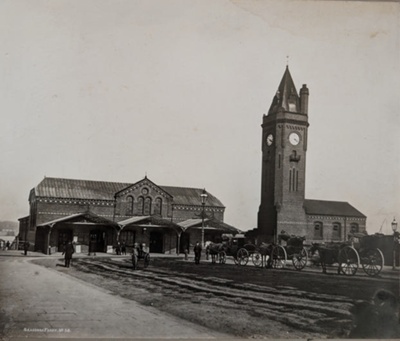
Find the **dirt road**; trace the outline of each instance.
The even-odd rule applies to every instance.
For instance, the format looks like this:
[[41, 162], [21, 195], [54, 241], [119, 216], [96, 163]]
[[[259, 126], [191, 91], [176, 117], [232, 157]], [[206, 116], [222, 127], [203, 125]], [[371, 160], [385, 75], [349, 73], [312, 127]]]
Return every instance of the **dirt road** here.
[[[383, 288], [397, 293], [398, 289], [396, 280], [359, 276], [351, 277], [314, 273], [263, 269], [204, 263], [197, 266], [190, 262], [161, 259], [152, 260], [151, 266], [145, 270], [133, 271], [128, 259], [113, 259], [88, 258], [75, 261], [73, 268], [68, 269], [68, 274], [111, 291], [121, 296], [158, 309], [186, 320], [222, 333], [226, 333], [236, 337], [250, 338], [346, 338], [352, 327], [352, 316], [349, 310], [357, 300], [369, 300], [376, 290]], [[40, 260], [41, 264], [54, 268], [55, 264], [48, 260]]]
[[122, 338], [126, 339], [135, 338], [183, 338], [187, 339], [194, 338], [207, 339], [221, 337], [225, 335], [175, 317], [150, 306], [146, 307], [132, 300], [116, 295], [115, 291], [110, 291], [97, 285], [96, 281], [82, 281], [69, 275], [68, 268], [56, 266], [58, 261], [54, 258], [40, 258], [39, 264], [43, 260], [51, 269], [30, 262], [35, 258], [14, 256], [10, 255], [0, 257], [0, 270], [2, 278], [0, 284], [0, 340], [26, 339], [81, 338], [101, 339]]

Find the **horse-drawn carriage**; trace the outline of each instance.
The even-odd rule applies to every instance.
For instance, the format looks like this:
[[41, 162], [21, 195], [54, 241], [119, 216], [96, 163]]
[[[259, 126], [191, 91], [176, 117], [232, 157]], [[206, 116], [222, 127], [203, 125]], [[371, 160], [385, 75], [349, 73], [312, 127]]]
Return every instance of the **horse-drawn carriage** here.
[[347, 275], [355, 275], [358, 269], [360, 264], [366, 274], [370, 276], [377, 276], [382, 270], [384, 263], [384, 255], [378, 247], [380, 242], [380, 234], [368, 235], [361, 233], [353, 233], [349, 235], [349, 240], [346, 242], [331, 242], [324, 245], [320, 244], [314, 244], [313, 243], [309, 251], [312, 256], [317, 250], [319, 254], [319, 259], [324, 273], [326, 273], [326, 265], [338, 264], [337, 272]]
[[278, 236], [278, 245], [275, 245], [272, 251], [272, 259], [274, 268], [284, 268], [288, 260], [291, 260], [294, 268], [299, 271], [303, 269], [307, 264], [308, 257], [308, 253], [304, 245], [305, 237], [290, 235], [283, 230]]
[[273, 243], [262, 243], [259, 245], [249, 243], [245, 243], [245, 236], [226, 237], [220, 244], [211, 243], [206, 247], [214, 262], [218, 259], [220, 263], [225, 264], [227, 256], [232, 256], [235, 264], [242, 266], [248, 265], [250, 258], [255, 266], [262, 267], [283, 268], [289, 258], [291, 259], [294, 267], [298, 270], [304, 268], [307, 263], [307, 252], [303, 245], [304, 237], [291, 236], [283, 232], [279, 237], [279, 241], [285, 241], [286, 245], [284, 246]]
[[244, 246], [245, 241], [245, 237], [241, 234], [234, 236], [226, 234], [222, 236], [222, 240], [223, 239], [221, 243], [215, 243], [211, 242], [207, 243], [206, 249], [207, 259], [209, 254], [214, 264], [217, 260], [221, 264], [225, 264], [227, 256], [232, 256], [236, 264], [237, 264], [238, 251]]
[[133, 248], [132, 253], [132, 265], [134, 270], [139, 268], [138, 267], [139, 260], [143, 260], [143, 268], [147, 268], [150, 262], [150, 254], [143, 249], [143, 245], [142, 244], [138, 244], [136, 243]]

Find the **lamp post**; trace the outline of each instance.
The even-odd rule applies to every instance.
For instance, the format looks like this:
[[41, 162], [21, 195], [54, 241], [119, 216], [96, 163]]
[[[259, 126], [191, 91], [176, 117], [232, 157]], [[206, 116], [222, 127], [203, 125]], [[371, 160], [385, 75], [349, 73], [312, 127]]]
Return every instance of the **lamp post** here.
[[203, 191], [201, 195], [202, 211], [202, 224], [201, 239], [201, 243], [202, 247], [205, 247], [204, 234], [204, 224], [205, 208], [205, 204], [208, 196], [204, 188]]
[[395, 270], [396, 268], [396, 252], [397, 240], [396, 235], [397, 227], [397, 223], [394, 217], [393, 223], [392, 221], [391, 225], [393, 232], [393, 265], [392, 269]]

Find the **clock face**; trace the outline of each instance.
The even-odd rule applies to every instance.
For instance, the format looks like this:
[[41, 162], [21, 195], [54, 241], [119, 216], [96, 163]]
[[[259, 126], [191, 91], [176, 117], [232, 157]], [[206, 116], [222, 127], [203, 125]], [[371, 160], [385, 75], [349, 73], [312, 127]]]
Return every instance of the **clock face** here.
[[289, 136], [289, 142], [293, 145], [298, 145], [300, 141], [300, 138], [298, 134], [296, 133], [291, 133]]
[[272, 134], [269, 134], [266, 139], [266, 142], [268, 146], [271, 146], [273, 142], [274, 139]]

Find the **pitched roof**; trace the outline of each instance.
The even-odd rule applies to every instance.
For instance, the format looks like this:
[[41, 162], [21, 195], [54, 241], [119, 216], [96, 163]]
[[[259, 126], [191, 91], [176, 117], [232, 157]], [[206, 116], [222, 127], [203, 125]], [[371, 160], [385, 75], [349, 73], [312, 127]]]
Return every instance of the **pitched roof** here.
[[279, 85], [278, 90], [274, 98], [268, 113], [276, 112], [280, 107], [287, 111], [295, 112], [299, 112], [299, 97], [294, 83], [289, 70], [288, 66], [287, 66], [281, 81]]
[[167, 219], [164, 219], [160, 217], [154, 216], [136, 216], [119, 222], [117, 224], [123, 228], [127, 226], [136, 226], [149, 227], [153, 226], [162, 227], [172, 228], [179, 231], [182, 231], [182, 227], [177, 224]]
[[[209, 229], [211, 228], [220, 230], [231, 233], [235, 233], [241, 232], [240, 230], [230, 225], [213, 218], [208, 218], [204, 219], [205, 225], [204, 229]], [[190, 228], [198, 229], [202, 228], [201, 223], [202, 225], [202, 219], [189, 219], [178, 223], [179, 227], [180, 225], [184, 231]]]
[[39, 224], [38, 227], [49, 226], [53, 226], [58, 223], [63, 222], [70, 221], [74, 221], [78, 222], [82, 219], [87, 220], [91, 222], [99, 224], [100, 223], [105, 224], [116, 225], [116, 223], [115, 223], [110, 220], [103, 217], [97, 215], [92, 212], [87, 212], [83, 213], [79, 213], [55, 219], [54, 220]]
[[[190, 219], [180, 222], [176, 223], [179, 225], [185, 230], [190, 227], [198, 225], [202, 223], [202, 219], [195, 218], [193, 219], [194, 218]], [[205, 218], [204, 221], [205, 222], [206, 222], [210, 219]]]
[[[36, 196], [41, 197], [67, 198], [101, 200], [114, 200], [114, 194], [132, 185], [131, 183], [124, 183], [84, 180], [45, 177], [34, 189]], [[201, 196], [203, 189], [195, 188], [178, 187], [170, 186], [158, 186], [173, 196], [173, 203], [177, 205], [201, 205]], [[207, 196], [206, 206], [211, 206], [224, 207], [220, 200], [208, 192], [207, 191], [208, 198]]]
[[[197, 188], [178, 187], [168, 186], [159, 186], [164, 190], [173, 196], [173, 200], [174, 204], [183, 205], [202, 205], [201, 200], [201, 194], [203, 193], [203, 189]], [[224, 207], [221, 201], [207, 191], [206, 192], [208, 196], [205, 205], [208, 206], [213, 206]]]
[[307, 214], [318, 215], [342, 216], [351, 217], [360, 217], [365, 218], [367, 217], [347, 202], [331, 201], [317, 200], [313, 200], [305, 199], [304, 202], [304, 207]]
[[43, 197], [69, 198], [82, 199], [107, 200], [114, 200], [114, 194], [120, 190], [130, 185], [126, 183], [106, 182], [101, 181], [81, 180], [45, 177], [35, 188], [35, 192], [36, 196]]

